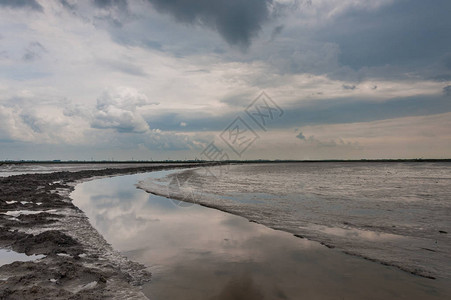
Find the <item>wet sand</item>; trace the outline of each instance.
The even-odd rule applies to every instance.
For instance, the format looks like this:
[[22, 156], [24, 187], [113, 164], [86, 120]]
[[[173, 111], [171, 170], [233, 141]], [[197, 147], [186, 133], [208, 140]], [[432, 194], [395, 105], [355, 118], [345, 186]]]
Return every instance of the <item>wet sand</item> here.
[[[179, 167], [186, 168], [186, 164], [185, 165], [151, 166], [147, 167], [81, 171], [23, 175], [0, 179], [0, 248], [5, 248], [30, 255], [44, 255], [45, 257], [35, 261], [24, 261], [0, 266], [0, 298], [15, 299], [60, 298], [66, 299], [107, 298], [132, 299], [147, 299], [140, 287], [144, 285], [144, 292], [149, 286], [150, 274], [144, 265], [131, 261], [115, 250], [91, 224], [85, 213], [75, 206], [69, 196], [77, 183], [97, 178], [154, 171]], [[393, 287], [384, 292], [386, 294], [398, 290], [400, 282], [397, 274], [394, 278], [381, 276], [381, 265], [368, 262], [362, 266], [375, 267], [374, 272], [369, 272], [366, 267], [362, 269], [362, 282], [373, 282], [373, 276], [393, 282]], [[249, 293], [258, 298], [260, 294], [247, 276], [230, 281], [219, 299], [228, 299], [232, 297], [228, 291], [251, 287]], [[429, 294], [431, 299], [439, 297], [429, 286], [436, 280], [424, 279], [427, 283], [418, 283], [419, 279], [414, 276], [406, 278], [406, 287], [400, 295], [404, 296], [416, 293], [412, 287], [419, 287]], [[317, 294], [311, 287], [316, 286], [316, 291], [324, 290], [324, 286], [317, 286], [322, 280], [304, 280], [303, 290], [314, 294], [306, 294], [308, 299]], [[335, 267], [335, 263], [346, 261], [347, 257], [343, 260], [332, 259], [334, 267], [326, 268], [324, 275], [320, 272], [316, 278], [324, 278], [345, 269], [340, 265]], [[351, 283], [357, 282], [351, 277], [347, 279], [345, 275], [335, 289], [349, 288], [349, 284], [344, 284], [344, 278]], [[188, 268], [182, 277], [196, 279], [192, 270]], [[228, 276], [223, 270], [230, 264], [226, 262], [219, 270], [218, 276]], [[318, 265], [314, 262], [307, 274], [318, 272]], [[266, 260], [276, 266], [283, 266], [272, 259]], [[364, 289], [359, 288], [360, 296], [368, 296]], [[328, 251], [323, 257], [326, 262], [331, 255]], [[161, 290], [166, 290], [173, 286], [171, 282]], [[280, 249], [276, 249], [274, 258], [280, 255]], [[360, 259], [353, 258], [356, 264], [361, 265]], [[290, 286], [299, 285], [296, 279]], [[285, 274], [287, 269], [280, 269], [281, 274]], [[334, 298], [335, 292], [331, 292], [329, 298]], [[304, 254], [298, 258], [305, 262]], [[355, 264], [349, 264], [350, 272]], [[274, 244], [272, 237], [269, 245]], [[357, 296], [353, 290], [349, 293]], [[382, 284], [383, 290], [388, 288]], [[289, 241], [295, 243], [299, 241]]]
[[[47, 174], [27, 174], [0, 178], [0, 247], [28, 255], [41, 255], [46, 257], [33, 261], [18, 261], [0, 266], [0, 299], [28, 299], [47, 298], [84, 299], [88, 298], [147, 299], [138, 287], [149, 280], [151, 275], [144, 266], [129, 260], [116, 251], [111, 246], [90, 224], [85, 214], [72, 203], [69, 195], [77, 183], [95, 178], [106, 177], [122, 174], [131, 174], [183, 167], [187, 168], [186, 164], [171, 164], [167, 165], [133, 167], [116, 169], [88, 170], [73, 172], [58, 172]], [[200, 166], [191, 163], [190, 167]]]

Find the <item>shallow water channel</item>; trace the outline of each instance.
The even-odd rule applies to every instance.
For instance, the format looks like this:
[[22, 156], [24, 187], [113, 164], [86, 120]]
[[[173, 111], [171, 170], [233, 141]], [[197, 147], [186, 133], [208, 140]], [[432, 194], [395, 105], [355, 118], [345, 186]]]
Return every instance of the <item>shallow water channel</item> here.
[[85, 212], [94, 227], [117, 249], [130, 259], [146, 265], [152, 273], [152, 281], [143, 287], [144, 293], [151, 299], [249, 299], [445, 299], [451, 294], [443, 281], [423, 278], [386, 266], [342, 253], [334, 249], [330, 249], [318, 243], [295, 237], [289, 233], [273, 230], [240, 217], [197, 205], [181, 206], [166, 198], [146, 193], [135, 186], [138, 181], [151, 177], [156, 178], [174, 171], [157, 172], [100, 179], [79, 184], [71, 196], [77, 206]]

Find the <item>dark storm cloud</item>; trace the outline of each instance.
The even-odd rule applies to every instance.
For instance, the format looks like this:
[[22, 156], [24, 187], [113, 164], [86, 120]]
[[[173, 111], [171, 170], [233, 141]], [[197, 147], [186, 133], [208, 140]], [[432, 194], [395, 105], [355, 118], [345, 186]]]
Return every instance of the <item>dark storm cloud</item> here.
[[389, 5], [377, 10], [365, 11], [354, 9], [341, 16], [330, 26], [318, 34], [319, 38], [338, 43], [340, 47], [340, 62], [355, 69], [366, 67], [390, 65], [403, 65], [414, 64], [418, 66], [442, 61], [442, 57], [451, 51], [451, 40], [449, 36], [451, 21], [449, 14], [451, 10], [451, 0], [437, 0], [432, 2], [421, 0], [413, 0], [411, 1], [395, 1], [393, 5]]
[[38, 11], [43, 11], [42, 7], [39, 3], [34, 0], [0, 0], [0, 7], [20, 8], [26, 8]]
[[270, 17], [269, 7], [272, 3], [272, 0], [218, 0], [214, 1], [208, 0], [149, 0], [158, 11], [174, 16], [177, 21], [190, 24], [199, 24], [217, 31], [229, 44], [247, 47], [251, 44], [251, 39], [257, 35], [261, 29], [261, 27]]

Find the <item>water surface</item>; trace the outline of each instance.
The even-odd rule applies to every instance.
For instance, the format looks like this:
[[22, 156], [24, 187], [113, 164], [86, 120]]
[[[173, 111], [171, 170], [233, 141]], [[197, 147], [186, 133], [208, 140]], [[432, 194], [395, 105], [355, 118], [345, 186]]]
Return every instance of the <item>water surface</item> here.
[[78, 185], [71, 195], [77, 205], [87, 214], [95, 228], [117, 249], [133, 260], [147, 265], [153, 274], [152, 282], [144, 286], [144, 293], [152, 299], [341, 299], [441, 299], [449, 293], [443, 282], [419, 277], [382, 265], [347, 255], [314, 242], [298, 238], [288, 233], [270, 229], [262, 225], [252, 223], [243, 218], [197, 205], [186, 207], [176, 205], [169, 199], [149, 194], [135, 187], [136, 183], [149, 177], [160, 178], [175, 171], [164, 171], [153, 173], [123, 176], [96, 180]]
[[434, 163], [358, 162], [311, 162], [307, 163], [279, 163], [232, 165], [179, 171], [157, 180], [147, 179], [139, 185], [147, 191], [213, 207], [254, 220], [269, 227], [279, 229], [336, 247], [344, 251], [393, 265], [408, 271], [427, 276], [451, 279], [451, 162]]
[[0, 247], [0, 266], [12, 263], [16, 261], [21, 261], [25, 262], [26, 261], [32, 261], [46, 257], [43, 255], [27, 255], [23, 253], [19, 253], [9, 249], [1, 249]]

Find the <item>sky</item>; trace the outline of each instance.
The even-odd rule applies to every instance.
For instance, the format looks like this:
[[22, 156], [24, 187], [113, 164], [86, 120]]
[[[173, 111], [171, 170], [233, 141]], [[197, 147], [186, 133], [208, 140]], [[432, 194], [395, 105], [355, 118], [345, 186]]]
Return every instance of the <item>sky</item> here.
[[447, 0], [175, 0], [0, 0], [0, 160], [113, 160], [220, 159], [302, 159], [451, 158], [451, 1]]

